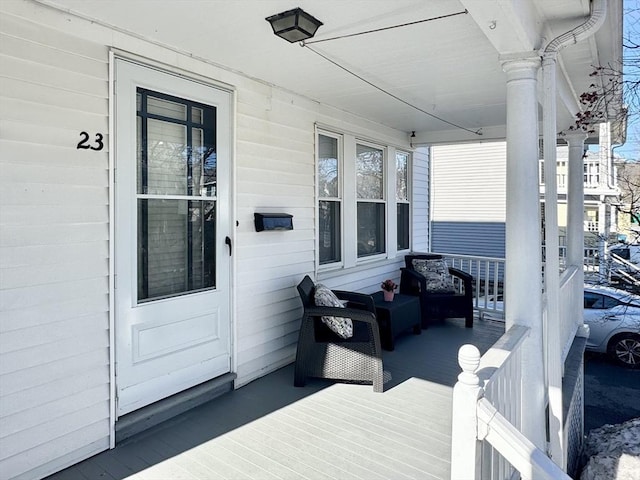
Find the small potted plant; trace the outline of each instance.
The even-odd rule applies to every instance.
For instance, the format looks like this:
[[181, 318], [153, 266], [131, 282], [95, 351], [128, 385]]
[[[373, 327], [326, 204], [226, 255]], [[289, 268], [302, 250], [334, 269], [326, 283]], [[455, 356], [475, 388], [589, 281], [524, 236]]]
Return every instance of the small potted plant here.
[[381, 285], [382, 291], [383, 289], [384, 300], [389, 302], [393, 301], [394, 295], [394, 291], [397, 289], [398, 285], [394, 283], [391, 279], [386, 279]]

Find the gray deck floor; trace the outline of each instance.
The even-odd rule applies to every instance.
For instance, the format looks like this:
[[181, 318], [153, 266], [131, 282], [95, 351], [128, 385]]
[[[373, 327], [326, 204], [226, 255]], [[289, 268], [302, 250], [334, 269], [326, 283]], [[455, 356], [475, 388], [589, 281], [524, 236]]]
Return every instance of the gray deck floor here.
[[473, 329], [465, 329], [462, 320], [449, 320], [423, 331], [421, 335], [406, 334], [397, 339], [395, 352], [384, 352], [384, 368], [391, 376], [383, 393], [374, 393], [371, 386], [337, 383], [311, 379], [304, 388], [293, 388], [293, 365], [288, 366], [127, 440], [112, 450], [102, 453], [52, 476], [48, 480], [85, 479], [187, 480], [202, 479], [364, 479], [450, 479], [450, 436], [452, 388], [459, 372], [456, 359], [458, 348], [465, 343], [473, 343], [483, 352], [497, 340], [504, 330], [504, 324], [476, 319]]

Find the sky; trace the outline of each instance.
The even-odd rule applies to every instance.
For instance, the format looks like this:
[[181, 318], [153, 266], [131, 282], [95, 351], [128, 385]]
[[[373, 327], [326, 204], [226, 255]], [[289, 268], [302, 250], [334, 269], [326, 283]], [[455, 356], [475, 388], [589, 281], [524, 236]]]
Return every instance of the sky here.
[[[640, 160], [640, 111], [637, 111], [640, 104], [640, 88], [630, 94], [635, 97], [635, 101], [629, 103], [630, 110], [628, 117], [627, 136], [625, 144], [614, 149], [615, 154], [630, 160]], [[624, 44], [633, 43], [640, 46], [640, 0], [624, 0], [624, 16], [623, 23], [624, 27], [623, 40]], [[629, 49], [625, 48], [623, 52], [625, 67], [623, 72], [625, 76], [625, 83], [631, 80], [637, 79], [640, 75], [640, 54]]]

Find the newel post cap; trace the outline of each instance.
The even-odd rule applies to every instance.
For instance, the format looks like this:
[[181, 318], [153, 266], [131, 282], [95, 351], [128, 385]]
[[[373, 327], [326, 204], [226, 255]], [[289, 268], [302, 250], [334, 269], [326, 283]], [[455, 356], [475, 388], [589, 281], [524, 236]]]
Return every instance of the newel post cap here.
[[479, 379], [476, 373], [480, 363], [481, 354], [478, 348], [471, 344], [467, 344], [460, 347], [458, 354], [458, 362], [462, 370], [458, 377], [459, 382], [466, 385], [473, 386], [479, 385]]

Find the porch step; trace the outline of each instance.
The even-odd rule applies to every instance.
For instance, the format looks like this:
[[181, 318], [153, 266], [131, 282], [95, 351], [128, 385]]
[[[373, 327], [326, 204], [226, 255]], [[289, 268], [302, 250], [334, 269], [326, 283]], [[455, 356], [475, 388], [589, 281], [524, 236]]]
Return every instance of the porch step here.
[[237, 376], [235, 373], [228, 373], [209, 381], [201, 384], [123, 416], [118, 419], [115, 426], [116, 444], [174, 417], [214, 399], [233, 390], [233, 383]]

